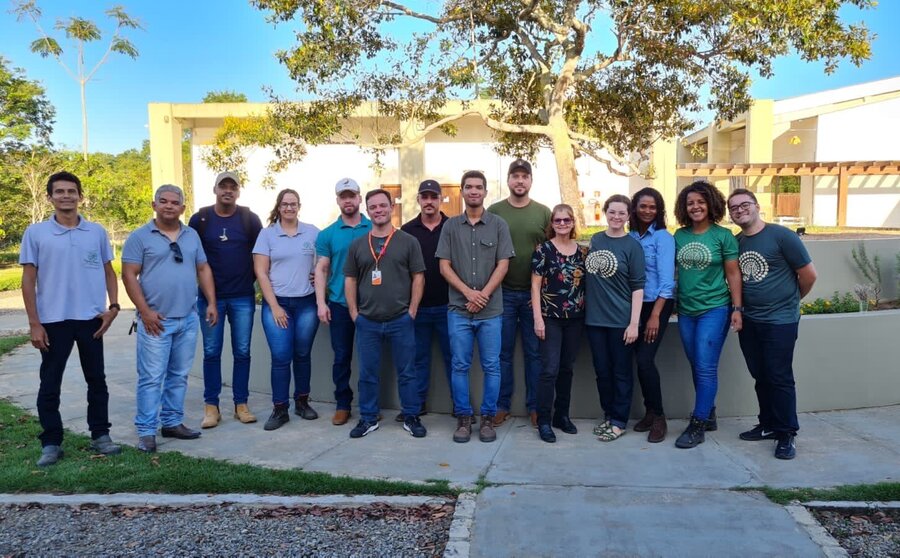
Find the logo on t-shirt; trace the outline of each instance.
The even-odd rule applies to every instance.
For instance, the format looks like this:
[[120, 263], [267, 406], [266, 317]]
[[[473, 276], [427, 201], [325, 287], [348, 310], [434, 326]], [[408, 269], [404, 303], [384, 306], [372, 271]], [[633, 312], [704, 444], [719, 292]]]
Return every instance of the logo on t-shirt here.
[[709, 248], [705, 245], [699, 242], [690, 242], [684, 246], [679, 250], [676, 258], [680, 266], [685, 269], [691, 269], [702, 270], [709, 266], [712, 260], [712, 254]]
[[742, 278], [744, 282], [756, 283], [760, 282], [766, 278], [769, 271], [769, 264], [761, 254], [755, 251], [747, 251], [739, 255], [739, 266], [742, 274]]
[[586, 268], [589, 273], [596, 274], [603, 278], [609, 278], [616, 274], [618, 266], [618, 261], [614, 253], [608, 250], [600, 250], [589, 253], [586, 259]]
[[84, 249], [82, 256], [82, 262], [84, 267], [94, 269], [101, 267], [101, 263], [99, 253], [99, 251], [95, 249]]

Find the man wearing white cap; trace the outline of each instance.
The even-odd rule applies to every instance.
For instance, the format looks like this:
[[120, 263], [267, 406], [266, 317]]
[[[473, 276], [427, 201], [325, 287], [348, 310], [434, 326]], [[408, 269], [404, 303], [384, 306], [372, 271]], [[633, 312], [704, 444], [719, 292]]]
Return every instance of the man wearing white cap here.
[[350, 386], [351, 366], [355, 329], [345, 298], [343, 269], [350, 245], [355, 239], [366, 235], [372, 229], [371, 221], [360, 213], [361, 196], [359, 184], [351, 178], [342, 178], [335, 185], [336, 200], [341, 212], [336, 221], [320, 232], [316, 241], [316, 253], [318, 258], [315, 273], [315, 286], [319, 320], [330, 325], [331, 346], [334, 352], [333, 375], [335, 390], [336, 410], [332, 420], [333, 425], [343, 425], [349, 421], [353, 392]]

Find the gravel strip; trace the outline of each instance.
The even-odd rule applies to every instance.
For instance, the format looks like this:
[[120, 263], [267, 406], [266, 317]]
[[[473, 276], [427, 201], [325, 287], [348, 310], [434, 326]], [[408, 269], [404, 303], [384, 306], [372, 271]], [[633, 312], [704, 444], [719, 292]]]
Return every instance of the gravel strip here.
[[0, 556], [64, 555], [69, 556], [230, 556], [403, 557], [430, 557], [443, 555], [453, 514], [452, 504], [395, 507], [379, 504], [348, 508], [220, 505], [185, 508], [81, 505], [82, 506], [32, 505], [0, 507]]
[[810, 511], [822, 525], [852, 557], [867, 558], [876, 558], [900, 556], [900, 509], [846, 509], [811, 508]]

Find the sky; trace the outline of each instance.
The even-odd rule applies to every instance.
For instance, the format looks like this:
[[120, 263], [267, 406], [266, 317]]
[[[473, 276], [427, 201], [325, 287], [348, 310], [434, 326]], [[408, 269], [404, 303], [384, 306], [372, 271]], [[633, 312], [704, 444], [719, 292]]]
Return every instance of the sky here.
[[[293, 83], [275, 57], [276, 50], [289, 48], [295, 42], [291, 25], [274, 26], [265, 21], [265, 13], [251, 7], [246, 0], [119, 0], [130, 15], [140, 20], [146, 30], [128, 30], [125, 35], [141, 53], [136, 60], [114, 53], [86, 86], [91, 150], [115, 153], [140, 146], [147, 137], [147, 104], [153, 102], [198, 103], [208, 91], [227, 89], [245, 93], [250, 101], [267, 102], [263, 87], [271, 87], [276, 94], [295, 98]], [[822, 63], [805, 63], [796, 56], [779, 59], [774, 65], [775, 76], [770, 80], [755, 79], [751, 91], [754, 97], [780, 99], [887, 78], [900, 76], [900, 0], [882, 0], [875, 10], [844, 9], [843, 16], [849, 21], [864, 21], [876, 35], [871, 59], [858, 68], [846, 61], [832, 75], [825, 75]], [[0, 54], [16, 66], [24, 69], [29, 79], [40, 81], [57, 112], [52, 140], [59, 147], [81, 149], [81, 111], [78, 84], [51, 58], [43, 59], [29, 51], [29, 44], [39, 36], [31, 21], [18, 21], [9, 11], [11, 0], [0, 0]], [[45, 0], [38, 2], [43, 11], [42, 26], [50, 31], [56, 19], [78, 16], [94, 20], [108, 34], [112, 29], [103, 11], [115, 3], [98, 0]], [[101, 58], [107, 42], [101, 41], [86, 52], [86, 65], [90, 67]], [[71, 47], [62, 58], [68, 63], [75, 63]]]

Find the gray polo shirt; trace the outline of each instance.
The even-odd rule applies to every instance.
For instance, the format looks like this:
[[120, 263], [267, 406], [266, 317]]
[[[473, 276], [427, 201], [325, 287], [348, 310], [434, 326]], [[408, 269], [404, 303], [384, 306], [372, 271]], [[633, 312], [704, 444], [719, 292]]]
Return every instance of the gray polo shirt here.
[[122, 262], [141, 265], [139, 280], [143, 294], [150, 308], [168, 318], [182, 318], [196, 311], [197, 289], [197, 267], [207, 261], [199, 236], [195, 230], [182, 224], [177, 239], [183, 258], [182, 264], [177, 262], [168, 237], [159, 230], [154, 220], [150, 221], [130, 234], [124, 245], [122, 255]]
[[[345, 277], [354, 277], [357, 281], [357, 300], [359, 313], [370, 320], [381, 322], [392, 320], [408, 311], [411, 297], [412, 274], [425, 272], [425, 265], [420, 245], [413, 236], [401, 230], [395, 230], [377, 266], [381, 274], [381, 285], [372, 285], [372, 273], [376, 266], [369, 243], [369, 234], [353, 241], [349, 248], [343, 270]], [[381, 253], [387, 238], [372, 237], [372, 247], [376, 253]]]
[[40, 323], [53, 323], [68, 320], [91, 320], [105, 311], [107, 298], [104, 265], [114, 259], [107, 234], [103, 227], [79, 217], [79, 221], [75, 228], [67, 228], [56, 222], [55, 214], [46, 221], [30, 225], [26, 230], [22, 239], [19, 260], [20, 265], [32, 264], [37, 268], [37, 310]]
[[261, 230], [252, 253], [266, 256], [270, 258], [269, 278], [276, 296], [285, 297], [303, 297], [314, 293], [314, 288], [309, 279], [309, 275], [314, 271], [316, 255], [315, 247], [319, 229], [313, 225], [300, 222], [296, 233], [291, 237], [282, 228], [279, 221]]
[[[436, 254], [436, 258], [449, 260], [452, 268], [457, 275], [469, 288], [480, 290], [484, 288], [500, 260], [509, 259], [516, 256], [507, 223], [500, 217], [485, 210], [480, 221], [472, 226], [464, 213], [449, 219], [444, 223]], [[502, 287], [498, 287], [492, 294], [487, 305], [479, 313], [471, 314], [466, 309], [467, 299], [462, 293], [449, 286], [449, 308], [454, 311], [469, 318], [480, 319], [492, 318], [502, 314]]]

